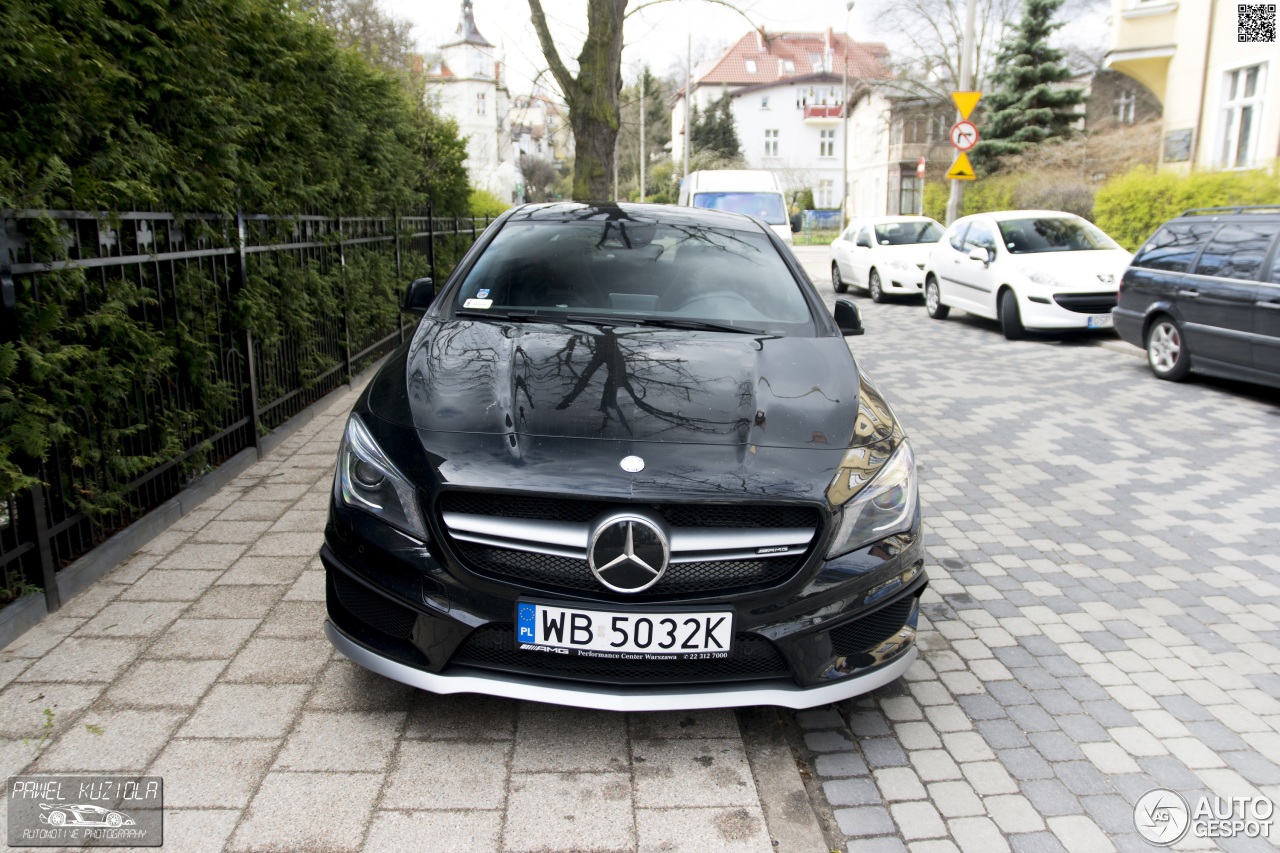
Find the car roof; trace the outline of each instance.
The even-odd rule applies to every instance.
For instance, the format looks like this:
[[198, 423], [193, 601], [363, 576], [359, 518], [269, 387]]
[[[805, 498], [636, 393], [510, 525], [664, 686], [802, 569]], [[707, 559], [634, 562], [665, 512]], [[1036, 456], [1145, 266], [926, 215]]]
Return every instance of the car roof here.
[[765, 230], [752, 218], [745, 215], [677, 205], [603, 202], [591, 203], [563, 201], [523, 205], [511, 212], [509, 221], [570, 222], [634, 221], [647, 224], [651, 223], [698, 226], [742, 230]]
[[884, 216], [855, 219], [852, 224], [856, 224], [860, 226], [884, 224], [918, 222], [937, 222], [930, 217], [918, 215], [893, 215], [891, 216]]
[[1080, 218], [1077, 214], [1061, 211], [1038, 209], [991, 211], [978, 214], [971, 214], [969, 218], [973, 216], [986, 216], [998, 221], [1005, 221], [1014, 219], [1037, 218]]

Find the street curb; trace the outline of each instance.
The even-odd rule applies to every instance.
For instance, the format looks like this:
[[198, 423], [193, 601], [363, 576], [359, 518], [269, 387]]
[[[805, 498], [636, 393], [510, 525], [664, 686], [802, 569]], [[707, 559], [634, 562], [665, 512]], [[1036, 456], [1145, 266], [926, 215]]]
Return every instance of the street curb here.
[[774, 849], [786, 853], [808, 853], [830, 850], [798, 769], [796, 759], [784, 733], [784, 722], [774, 706], [738, 708], [736, 714], [744, 746]]
[[[64, 605], [118, 566], [153, 539], [260, 460], [254, 448], [246, 448], [210, 472], [203, 475], [174, 496], [57, 573], [56, 578], [61, 601]], [[284, 441], [365, 380], [382, 365], [383, 357], [351, 380], [321, 398], [260, 439], [263, 460]], [[40, 605], [22, 601], [12, 604], [0, 611], [0, 648], [4, 648], [48, 616], [41, 595], [27, 597], [31, 600], [39, 599]]]

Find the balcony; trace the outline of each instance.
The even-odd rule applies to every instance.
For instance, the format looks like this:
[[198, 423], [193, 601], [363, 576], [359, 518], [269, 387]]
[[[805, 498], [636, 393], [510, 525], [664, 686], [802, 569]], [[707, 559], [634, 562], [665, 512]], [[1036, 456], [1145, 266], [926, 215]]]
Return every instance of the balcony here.
[[804, 113], [804, 119], [805, 123], [824, 124], [836, 124], [843, 118], [843, 108], [839, 105], [806, 105], [803, 107]]
[[1117, 19], [1113, 19], [1110, 48], [1106, 58], [1106, 66], [1136, 79], [1148, 87], [1163, 104], [1165, 100], [1168, 70], [1178, 42], [1178, 3], [1155, 0], [1128, 0]]

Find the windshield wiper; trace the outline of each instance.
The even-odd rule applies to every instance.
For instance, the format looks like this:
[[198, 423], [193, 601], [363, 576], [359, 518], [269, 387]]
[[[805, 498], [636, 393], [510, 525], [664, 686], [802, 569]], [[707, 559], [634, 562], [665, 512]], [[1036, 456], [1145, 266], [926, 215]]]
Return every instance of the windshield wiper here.
[[620, 321], [620, 324], [646, 325], [667, 328], [706, 331], [717, 331], [753, 335], [768, 334], [765, 330], [701, 320], [666, 317], [644, 317], [642, 318], [610, 318]]
[[493, 311], [473, 309], [457, 309], [453, 312], [455, 317], [477, 318], [502, 321], [562, 324], [567, 321], [564, 317], [517, 311], [511, 312]]

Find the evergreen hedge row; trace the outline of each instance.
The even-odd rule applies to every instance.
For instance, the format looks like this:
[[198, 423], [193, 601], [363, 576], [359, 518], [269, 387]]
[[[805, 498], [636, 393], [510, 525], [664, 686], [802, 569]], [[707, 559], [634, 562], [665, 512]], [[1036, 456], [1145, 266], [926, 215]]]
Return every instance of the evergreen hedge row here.
[[[433, 206], [436, 216], [465, 215], [469, 203], [464, 144], [453, 123], [427, 112], [414, 89], [335, 43], [332, 33], [279, 0], [27, 0], [0, 4], [0, 209], [70, 209], [94, 211], [152, 210], [233, 214], [238, 210], [281, 215], [386, 216]], [[206, 315], [187, 314], [161, 328], [146, 318], [155, 301], [154, 282], [136, 278], [137, 267], [124, 267], [89, 288], [83, 269], [40, 275], [40, 299], [35, 299], [31, 277], [18, 277], [18, 340], [0, 343], [0, 498], [33, 483], [31, 466], [59, 442], [85, 474], [71, 509], [128, 514], [115, 486], [171, 455], [216, 424], [238, 391], [210, 379], [210, 366], [225, 356], [210, 345]], [[394, 264], [371, 252], [353, 254], [344, 270], [275, 269], [263, 260], [228, 310], [266, 346], [288, 331], [304, 345], [316, 321], [345, 306], [354, 337], [363, 339], [396, 323]], [[185, 406], [168, 410], [161, 424], [134, 416], [131, 400], [158, 384], [189, 390]], [[64, 232], [49, 219], [46, 227], [26, 236], [37, 255], [57, 258]], [[218, 293], [218, 286], [201, 267], [184, 268], [178, 289], [190, 294]], [[149, 453], [130, 452], [130, 436], [149, 433]], [[85, 411], [97, 422], [86, 431]]]

